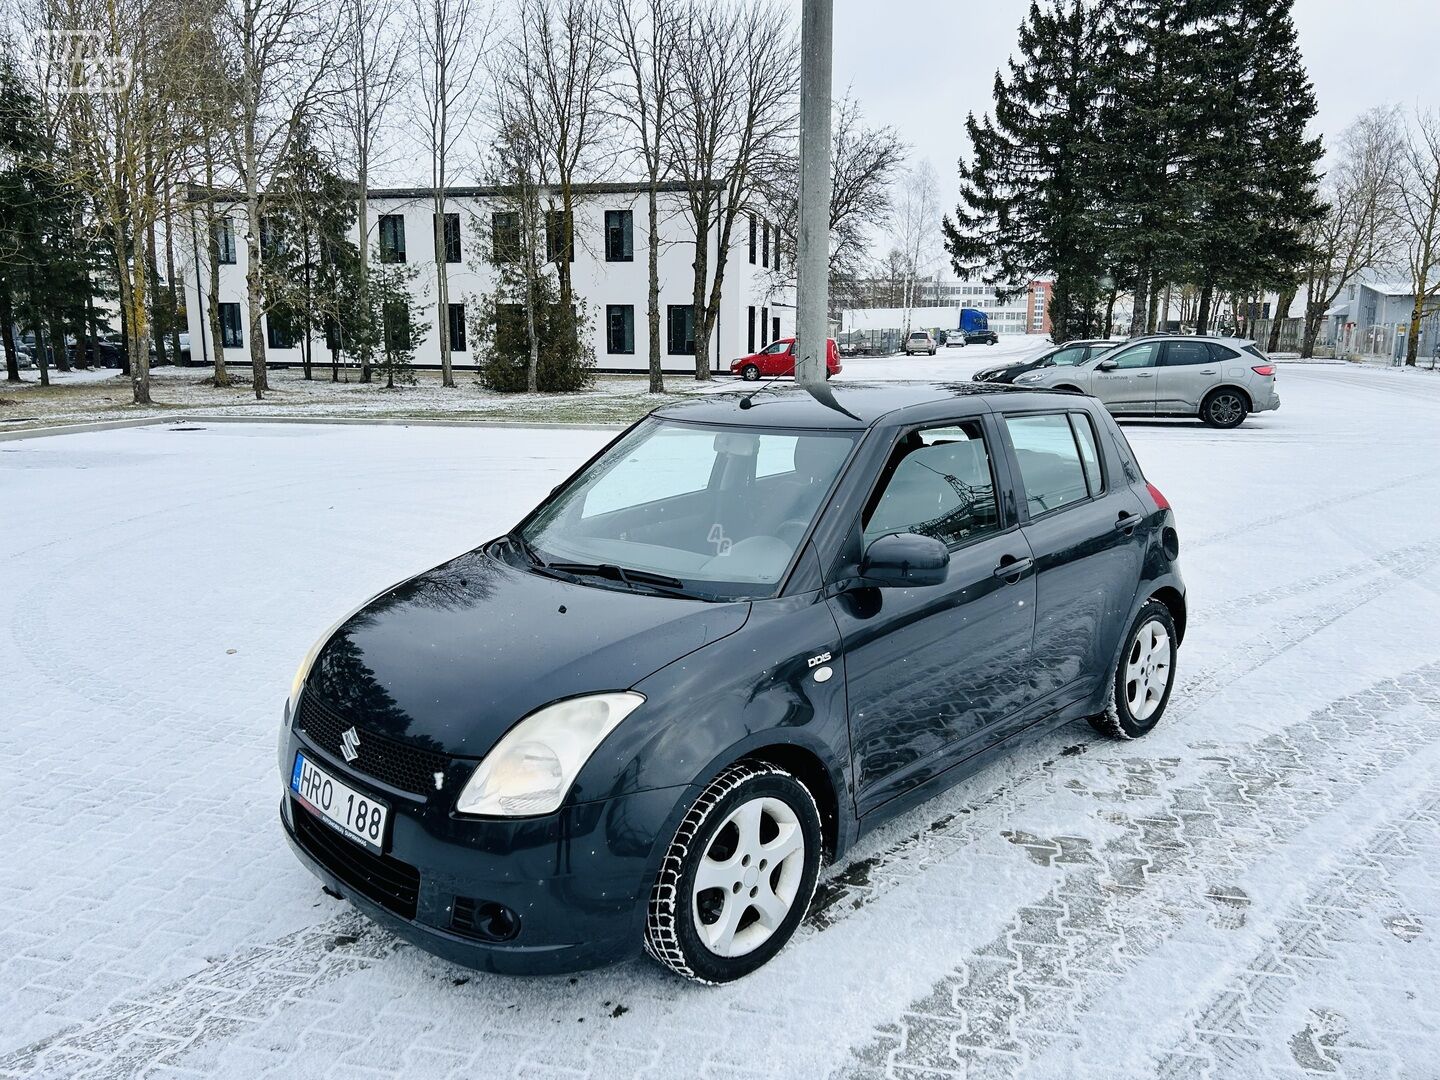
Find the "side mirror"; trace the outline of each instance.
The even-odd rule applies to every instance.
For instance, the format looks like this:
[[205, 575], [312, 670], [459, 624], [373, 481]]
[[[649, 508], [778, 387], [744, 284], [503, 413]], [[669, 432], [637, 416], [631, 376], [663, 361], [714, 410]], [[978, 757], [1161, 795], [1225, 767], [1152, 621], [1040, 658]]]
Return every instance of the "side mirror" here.
[[944, 543], [935, 538], [912, 533], [900, 533], [879, 537], [867, 547], [859, 572], [866, 583], [878, 587], [921, 587], [942, 584], [948, 575], [949, 551]]
[[1112, 359], [1100, 361], [1095, 368], [1100, 371], [1110, 371], [1118, 368], [1118, 362]]

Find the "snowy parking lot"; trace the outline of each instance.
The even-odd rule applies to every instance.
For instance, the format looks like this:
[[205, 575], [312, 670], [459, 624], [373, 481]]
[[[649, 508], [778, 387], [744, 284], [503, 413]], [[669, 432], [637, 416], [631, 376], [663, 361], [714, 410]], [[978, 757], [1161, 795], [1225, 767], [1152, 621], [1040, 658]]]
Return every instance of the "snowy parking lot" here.
[[[360, 598], [501, 532], [611, 435], [611, 431], [188, 423], [0, 443], [0, 1076], [608, 1077], [1433, 1077], [1440, 1073], [1440, 376], [1415, 372], [1285, 364], [1278, 378], [1283, 407], [1225, 433], [1180, 420], [1123, 423], [1148, 475], [1176, 507], [1191, 615], [1172, 704], [1160, 730], [1136, 744], [1106, 742], [1081, 723], [1056, 731], [873, 834], [824, 876], [806, 924], [789, 948], [756, 975], [718, 990], [689, 985], [641, 959], [580, 975], [517, 980], [461, 970], [396, 941], [326, 894], [286, 847], [277, 818], [276, 732], [293, 669], [315, 636]], [[915, 362], [902, 373], [932, 376], [995, 361], [997, 351]]]

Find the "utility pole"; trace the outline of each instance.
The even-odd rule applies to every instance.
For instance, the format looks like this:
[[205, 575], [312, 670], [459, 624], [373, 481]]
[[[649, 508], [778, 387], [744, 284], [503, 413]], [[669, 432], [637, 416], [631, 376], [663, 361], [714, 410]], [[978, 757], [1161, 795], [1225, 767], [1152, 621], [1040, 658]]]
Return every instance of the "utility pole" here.
[[833, 0], [802, 0], [798, 245], [797, 258], [796, 381], [803, 384], [820, 384], [825, 381], [828, 331], [828, 262], [831, 179], [831, 113]]

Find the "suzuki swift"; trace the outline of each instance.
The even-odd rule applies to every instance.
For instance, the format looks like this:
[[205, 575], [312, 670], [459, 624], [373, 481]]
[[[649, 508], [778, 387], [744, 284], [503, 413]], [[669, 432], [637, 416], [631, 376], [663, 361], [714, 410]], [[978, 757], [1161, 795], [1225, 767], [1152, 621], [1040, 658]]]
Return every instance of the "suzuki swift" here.
[[946, 386], [902, 384], [769, 387], [749, 394], [719, 394], [661, 408], [618, 436], [507, 534], [373, 597], [318, 642], [295, 676], [280, 743], [283, 828], [300, 859], [327, 887], [400, 936], [450, 960], [485, 970], [526, 974], [581, 969], [645, 951], [680, 975], [716, 984], [746, 975], [776, 955], [803, 920], [823, 863], [840, 858], [866, 831], [954, 783], [1028, 734], [1084, 717], [1110, 737], [1137, 738], [1158, 724], [1169, 698], [1187, 617], [1174, 516], [1103, 407], [1091, 397], [975, 383]]

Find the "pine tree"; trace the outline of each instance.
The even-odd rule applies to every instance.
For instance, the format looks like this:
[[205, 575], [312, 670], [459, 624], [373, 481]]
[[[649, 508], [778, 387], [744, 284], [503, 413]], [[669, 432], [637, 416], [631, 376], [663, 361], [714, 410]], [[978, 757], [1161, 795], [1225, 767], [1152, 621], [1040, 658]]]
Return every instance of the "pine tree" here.
[[1078, 0], [1049, 0], [1044, 7], [1033, 1], [1019, 31], [1018, 58], [1008, 61], [1008, 75], [996, 72], [993, 114], [965, 121], [973, 153], [960, 163], [961, 203], [943, 225], [946, 245], [958, 274], [984, 273], [986, 282], [1023, 284], [1040, 274], [1054, 274], [1056, 282], [1050, 313], [1056, 342], [1094, 332], [1102, 299], [1101, 280], [1107, 271], [1107, 210], [1101, 198], [1100, 112], [1106, 75], [1116, 45], [1107, 11]]
[[1186, 180], [1194, 211], [1190, 237], [1191, 277], [1201, 292], [1196, 329], [1203, 334], [1208, 328], [1216, 290], [1246, 295], [1272, 288], [1293, 291], [1305, 251], [1304, 232], [1321, 212], [1317, 191], [1316, 167], [1322, 152], [1320, 139], [1306, 137], [1305, 127], [1316, 111], [1315, 97], [1303, 65], [1290, 12], [1294, 0], [1203, 0], [1196, 6], [1196, 106]]

